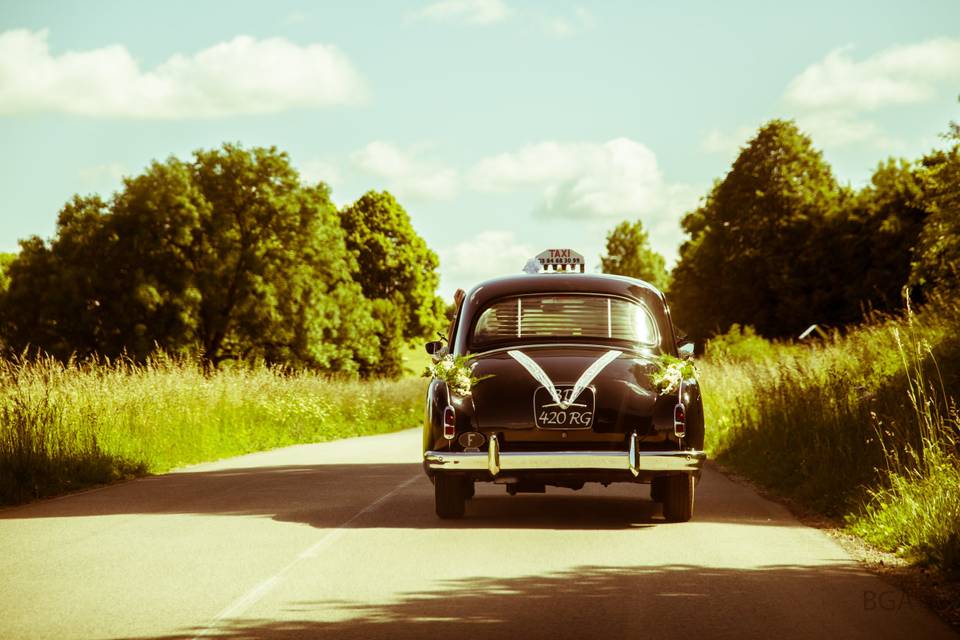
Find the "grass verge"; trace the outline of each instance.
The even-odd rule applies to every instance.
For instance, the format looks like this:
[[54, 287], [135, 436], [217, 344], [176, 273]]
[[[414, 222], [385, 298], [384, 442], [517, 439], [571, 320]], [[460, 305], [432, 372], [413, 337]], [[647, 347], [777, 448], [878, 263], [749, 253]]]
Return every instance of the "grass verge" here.
[[389, 432], [419, 424], [426, 380], [415, 379], [361, 381], [336, 379], [310, 373], [291, 373], [265, 367], [225, 369], [206, 376], [195, 363], [159, 358], [141, 366], [122, 362], [65, 365], [49, 359], [16, 363], [0, 362], [0, 504], [13, 504], [139, 474], [162, 472], [178, 466], [292, 444], [324, 441], [353, 436]]
[[708, 424], [708, 449], [720, 462], [771, 489], [817, 511], [846, 520], [850, 530], [883, 550], [893, 551], [917, 563], [934, 565], [952, 574], [960, 571], [960, 458], [956, 399], [960, 390], [960, 312], [955, 307], [934, 309], [902, 319], [877, 320], [841, 336], [809, 346], [792, 344], [752, 345], [748, 351], [762, 352], [762, 358], [739, 354], [726, 346], [701, 364]]

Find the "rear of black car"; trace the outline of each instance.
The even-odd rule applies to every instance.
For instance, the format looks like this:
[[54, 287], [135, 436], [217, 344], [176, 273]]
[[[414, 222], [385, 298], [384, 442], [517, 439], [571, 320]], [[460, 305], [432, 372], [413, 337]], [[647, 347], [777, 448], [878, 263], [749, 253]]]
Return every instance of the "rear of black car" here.
[[[424, 467], [435, 483], [438, 514], [442, 517], [460, 517], [476, 481], [504, 484], [508, 492], [542, 491], [549, 485], [578, 489], [586, 482], [651, 482], [654, 498], [661, 498], [667, 518], [682, 521], [692, 516], [693, 482], [703, 463], [703, 422], [699, 388], [692, 378], [673, 394], [660, 394], [650, 382], [662, 353], [677, 354], [673, 329], [662, 293], [643, 282], [612, 276], [564, 275], [549, 274], [502, 279], [481, 284], [466, 297], [457, 312], [450, 348], [454, 355], [467, 356], [472, 376], [482, 380], [467, 394], [457, 395], [440, 380], [430, 382], [424, 432]], [[677, 406], [682, 406], [682, 429], [677, 426]]]

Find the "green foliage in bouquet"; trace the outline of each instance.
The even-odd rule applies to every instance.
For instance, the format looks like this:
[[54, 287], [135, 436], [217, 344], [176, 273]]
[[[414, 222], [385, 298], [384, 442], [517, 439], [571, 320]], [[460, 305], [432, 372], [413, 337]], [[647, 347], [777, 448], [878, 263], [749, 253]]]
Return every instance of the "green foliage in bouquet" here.
[[473, 387], [481, 381], [494, 376], [490, 375], [475, 378], [469, 366], [469, 358], [465, 356], [456, 356], [449, 354], [439, 359], [436, 363], [431, 364], [426, 367], [422, 375], [424, 377], [433, 378], [443, 381], [454, 394], [461, 396], [469, 396]]
[[658, 357], [656, 362], [657, 370], [651, 374], [651, 381], [658, 391], [663, 394], [674, 393], [678, 390], [682, 381], [686, 379], [698, 377], [699, 373], [692, 360], [678, 358], [669, 354], [663, 354]]

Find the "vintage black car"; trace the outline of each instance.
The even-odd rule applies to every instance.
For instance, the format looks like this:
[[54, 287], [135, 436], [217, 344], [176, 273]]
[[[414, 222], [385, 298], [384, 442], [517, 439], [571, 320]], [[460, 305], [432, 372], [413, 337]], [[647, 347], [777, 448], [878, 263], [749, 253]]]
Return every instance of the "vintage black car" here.
[[476, 482], [504, 484], [508, 493], [544, 492], [547, 485], [579, 490], [587, 482], [612, 483], [616, 482], [649, 483], [653, 500], [661, 503], [667, 521], [688, 521], [693, 515], [695, 489], [705, 459], [703, 407], [697, 379], [688, 377], [674, 392], [660, 393], [651, 381], [661, 354], [692, 354], [692, 343], [678, 343], [664, 294], [648, 283], [627, 277], [563, 272], [516, 275], [482, 282], [460, 298], [446, 341], [428, 342], [427, 349], [436, 359], [448, 354], [466, 357], [474, 378], [485, 378], [464, 395], [455, 394], [446, 382], [434, 378], [429, 385], [423, 435], [424, 469], [435, 485], [435, 511], [440, 518], [462, 518]]

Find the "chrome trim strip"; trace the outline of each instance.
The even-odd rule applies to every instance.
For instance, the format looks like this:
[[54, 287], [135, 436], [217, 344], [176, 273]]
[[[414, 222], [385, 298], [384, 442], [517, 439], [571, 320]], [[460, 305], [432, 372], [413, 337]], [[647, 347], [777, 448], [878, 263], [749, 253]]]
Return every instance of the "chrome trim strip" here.
[[639, 475], [639, 470], [637, 466], [638, 438], [637, 432], [633, 431], [630, 437], [628, 457], [631, 474], [635, 477]]
[[694, 472], [701, 469], [706, 458], [706, 453], [702, 451], [635, 451], [631, 442], [631, 451], [568, 451], [546, 452], [502, 452], [492, 436], [489, 452], [459, 452], [429, 451], [424, 454], [425, 465], [432, 470], [464, 470], [488, 471], [493, 475], [513, 470], [555, 470], [590, 469], [636, 471], [636, 476], [641, 472]]
[[624, 341], [618, 341], [624, 343], [616, 345], [586, 342], [574, 342], [564, 343], [556, 342], [532, 343], [499, 347], [483, 351], [474, 352], [470, 353], [471, 358], [491, 355], [500, 352], [504, 352], [521, 347], [525, 349], [534, 348], [551, 348], [558, 347], [563, 348], [567, 347], [578, 348], [584, 347], [610, 350], [611, 346], [617, 346], [628, 350], [623, 353], [637, 353], [644, 357], [655, 358], [650, 353], [659, 348], [659, 345], [649, 345], [637, 343], [636, 345], [629, 345]]

